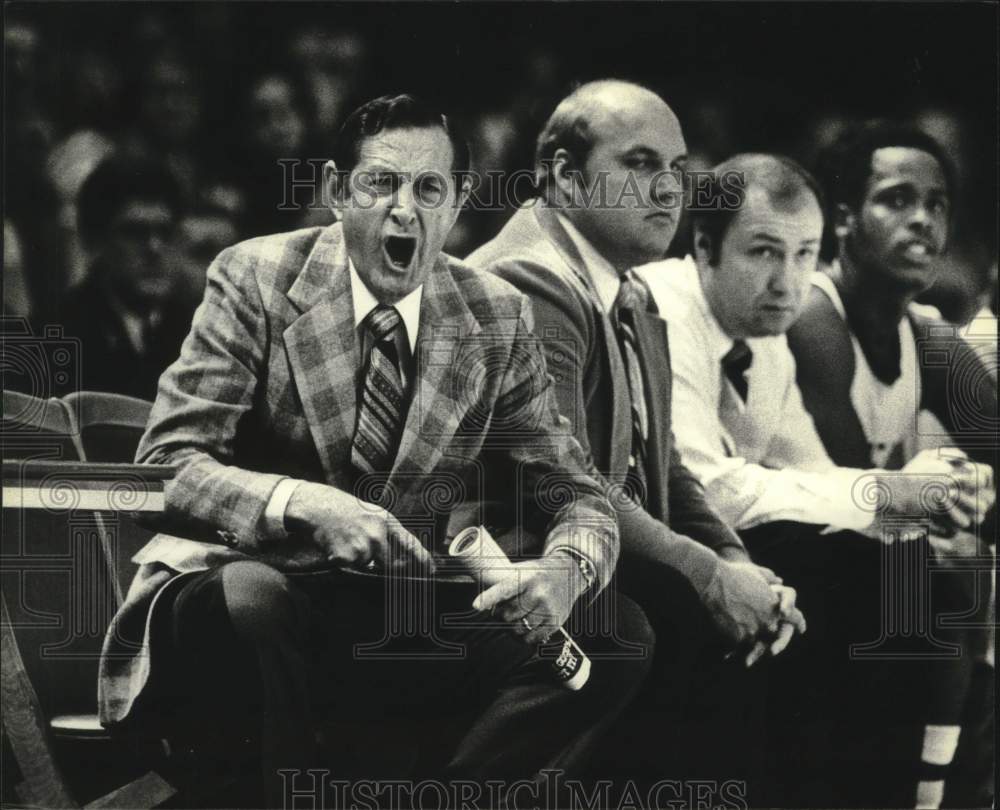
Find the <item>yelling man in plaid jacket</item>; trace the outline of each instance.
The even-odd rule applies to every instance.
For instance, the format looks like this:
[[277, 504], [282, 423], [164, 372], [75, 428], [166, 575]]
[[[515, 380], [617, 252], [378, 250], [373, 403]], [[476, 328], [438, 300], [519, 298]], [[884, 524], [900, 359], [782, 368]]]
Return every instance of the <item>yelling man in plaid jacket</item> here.
[[[347, 118], [323, 178], [340, 214], [338, 224], [251, 240], [223, 252], [208, 270], [206, 293], [180, 357], [164, 374], [137, 460], [176, 465], [160, 533], [136, 557], [140, 571], [108, 634], [101, 667], [100, 700], [103, 722], [124, 729], [170, 714], [180, 718], [167, 731], [203, 751], [234, 759], [238, 740], [259, 740], [251, 754], [273, 803], [293, 786], [278, 770], [326, 766], [315, 746], [316, 718], [363, 716], [373, 725], [392, 712], [462, 716], [446, 746], [423, 746], [448, 753], [434, 773], [470, 779], [532, 779], [544, 768], [573, 769], [639, 685], [647, 665], [641, 656], [599, 656], [602, 644], [635, 649], [653, 642], [642, 611], [624, 599], [604, 593], [619, 553], [616, 522], [602, 489], [586, 472], [582, 451], [556, 409], [526, 298], [500, 279], [478, 272], [439, 252], [465, 198], [468, 149], [446, 118], [406, 95], [370, 101]], [[461, 504], [480, 504], [474, 523], [506, 521], [508, 555], [518, 559], [513, 574], [486, 591], [433, 574]], [[597, 608], [615, 619], [614, 633], [577, 637], [595, 659], [590, 681], [578, 693], [557, 686], [536, 648], [573, 614]]]

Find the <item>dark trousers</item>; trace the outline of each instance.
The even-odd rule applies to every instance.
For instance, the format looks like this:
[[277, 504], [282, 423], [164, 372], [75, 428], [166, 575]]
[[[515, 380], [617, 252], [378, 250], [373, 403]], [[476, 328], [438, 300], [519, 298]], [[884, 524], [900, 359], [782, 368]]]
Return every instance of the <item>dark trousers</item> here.
[[747, 650], [733, 654], [690, 584], [665, 560], [658, 544], [637, 544], [625, 537], [614, 586], [637, 602], [650, 620], [658, 639], [651, 672], [636, 699], [616, 725], [595, 766], [595, 776], [614, 774], [633, 779], [647, 796], [646, 789], [663, 780], [688, 780], [685, 789], [695, 789], [695, 782], [716, 783], [713, 802], [720, 801], [718, 793], [727, 782], [726, 792], [757, 804], [764, 802], [763, 764], [764, 700], [769, 662], [766, 658], [749, 670], [743, 662]]
[[[259, 562], [235, 562], [190, 577], [159, 616], [161, 648], [153, 658], [158, 706], [179, 718], [172, 732], [208, 755], [257, 762], [264, 780], [267, 805], [279, 806], [293, 783], [280, 769], [327, 768], [335, 779], [344, 775], [324, 754], [344, 745], [343, 731], [359, 724], [385, 728], [384, 746], [395, 745], [393, 717], [421, 717], [414, 743], [432, 755], [423, 776], [476, 781], [534, 779], [542, 768], [576, 774], [606, 726], [618, 715], [645, 677], [654, 640], [643, 613], [628, 600], [606, 591], [574, 618], [579, 643], [593, 660], [590, 681], [577, 693], [556, 684], [549, 665], [507, 628], [470, 607], [477, 590], [471, 583], [406, 581], [373, 576], [336, 574], [287, 576]], [[316, 731], [324, 727], [332, 745], [321, 750], [316, 747]]]
[[821, 534], [821, 527], [784, 522], [757, 527], [742, 534], [754, 560], [773, 569], [798, 591], [798, 603], [808, 621], [808, 631], [774, 662], [769, 685], [768, 709], [773, 783], [782, 789], [771, 803], [783, 806], [912, 806], [925, 723], [958, 724], [972, 660], [963, 646], [964, 631], [939, 622], [941, 615], [960, 611], [960, 593], [953, 574], [934, 572], [931, 551], [925, 540], [888, 546], [850, 531]]

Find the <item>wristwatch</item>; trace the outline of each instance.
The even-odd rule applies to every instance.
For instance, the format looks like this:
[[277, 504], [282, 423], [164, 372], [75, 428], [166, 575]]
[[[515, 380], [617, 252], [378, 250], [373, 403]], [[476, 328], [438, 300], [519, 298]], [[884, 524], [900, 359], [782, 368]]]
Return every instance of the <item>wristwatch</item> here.
[[560, 546], [553, 549], [551, 553], [558, 551], [564, 552], [570, 556], [576, 561], [585, 582], [585, 588], [584, 593], [590, 591], [597, 581], [597, 573], [596, 568], [591, 560], [585, 555], [576, 549], [568, 546]]

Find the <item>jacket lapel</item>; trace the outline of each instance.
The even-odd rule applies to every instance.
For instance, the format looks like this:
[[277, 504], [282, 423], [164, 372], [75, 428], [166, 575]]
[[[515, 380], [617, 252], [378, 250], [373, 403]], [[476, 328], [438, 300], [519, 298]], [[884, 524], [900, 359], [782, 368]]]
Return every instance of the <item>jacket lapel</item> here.
[[588, 292], [603, 333], [604, 355], [608, 358], [611, 386], [611, 422], [610, 445], [604, 457], [608, 459], [608, 470], [600, 472], [612, 473], [627, 470], [631, 441], [631, 421], [630, 404], [624, 394], [628, 389], [627, 375], [610, 317], [604, 313], [597, 291], [578, 251], [556, 215], [555, 211], [543, 203], [537, 203], [530, 210], [524, 209], [525, 214], [533, 215], [539, 229], [553, 244], [567, 265]]
[[328, 480], [335, 485], [348, 489], [353, 476], [348, 464], [339, 462], [349, 458], [356, 418], [356, 393], [354, 383], [357, 360], [357, 349], [347, 255], [340, 228], [334, 226], [324, 231], [314, 246], [300, 274], [288, 292], [288, 298], [302, 313], [283, 333], [287, 356], [314, 442]]
[[389, 479], [389, 484], [405, 487], [408, 479], [433, 470], [437, 467], [444, 449], [449, 445], [470, 403], [462, 394], [467, 393], [468, 381], [462, 379], [459, 359], [465, 338], [478, 334], [482, 328], [467, 305], [443, 257], [439, 257], [425, 284], [421, 302], [420, 323], [415, 353], [417, 368], [413, 392], [398, 452]]

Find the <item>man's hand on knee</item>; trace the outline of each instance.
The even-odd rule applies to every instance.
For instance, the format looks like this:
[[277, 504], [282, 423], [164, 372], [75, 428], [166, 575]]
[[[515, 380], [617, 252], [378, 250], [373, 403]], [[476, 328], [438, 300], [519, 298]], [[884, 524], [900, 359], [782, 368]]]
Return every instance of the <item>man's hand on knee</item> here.
[[286, 521], [291, 528], [309, 535], [315, 544], [325, 552], [328, 561], [336, 565], [355, 568], [363, 568], [372, 564], [379, 569], [426, 575], [434, 571], [434, 563], [430, 554], [414, 536], [391, 514], [377, 505], [363, 501], [348, 493], [327, 485], [304, 482], [295, 489], [286, 508]]
[[780, 579], [778, 584], [772, 583], [771, 588], [779, 597], [778, 611], [780, 616], [776, 633], [768, 629], [767, 633], [757, 639], [745, 659], [746, 667], [753, 666], [766, 652], [773, 657], [778, 655], [787, 647], [796, 631], [801, 634], [806, 632], [807, 627], [804, 615], [796, 605], [797, 593], [794, 588], [780, 584]]
[[752, 563], [735, 563], [722, 560], [712, 580], [702, 595], [702, 600], [719, 630], [735, 647], [747, 643], [761, 635], [778, 634], [781, 617], [780, 611], [781, 598], [762, 571]]
[[577, 563], [571, 557], [557, 552], [537, 559], [514, 564], [509, 572], [499, 581], [481, 593], [473, 602], [473, 609], [489, 612], [511, 624], [512, 630], [529, 644], [544, 642], [566, 622], [575, 603], [588, 587]]
[[918, 519], [929, 518], [936, 530], [943, 534], [970, 529], [982, 521], [995, 499], [991, 467], [971, 461], [956, 449], [948, 449], [947, 453], [935, 449], [921, 451], [898, 472], [884, 472], [878, 476], [879, 485], [885, 489], [887, 498], [884, 511], [893, 518], [908, 517]]

